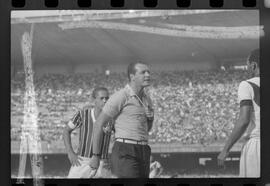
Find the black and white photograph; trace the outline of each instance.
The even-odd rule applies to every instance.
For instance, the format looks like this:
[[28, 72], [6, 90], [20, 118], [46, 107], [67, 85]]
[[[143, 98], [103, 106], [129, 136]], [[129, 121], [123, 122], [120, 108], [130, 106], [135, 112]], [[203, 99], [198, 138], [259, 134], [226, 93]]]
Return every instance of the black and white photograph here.
[[261, 177], [260, 129], [260, 39], [264, 34], [264, 28], [260, 25], [259, 10], [218, 9], [192, 9], [188, 10], [11, 10], [10, 30], [11, 54], [11, 98], [10, 102], [11, 178], [22, 180], [26, 178], [40, 179], [44, 178], [81, 179], [126, 178], [256, 178]]

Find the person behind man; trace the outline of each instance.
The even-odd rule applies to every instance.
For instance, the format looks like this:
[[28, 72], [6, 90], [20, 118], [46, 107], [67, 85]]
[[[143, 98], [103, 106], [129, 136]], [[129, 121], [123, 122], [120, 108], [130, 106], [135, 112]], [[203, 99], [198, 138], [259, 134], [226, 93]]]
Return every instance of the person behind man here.
[[89, 165], [94, 169], [98, 169], [100, 158], [100, 153], [99, 155], [101, 139], [102, 128], [109, 120], [113, 119], [115, 122], [114, 126], [116, 139], [112, 151], [111, 159], [112, 167], [112, 172], [115, 177], [122, 178], [145, 178], [149, 176], [150, 158], [151, 150], [148, 144], [148, 133], [152, 127], [154, 117], [154, 113], [150, 97], [145, 92], [144, 88], [150, 86], [150, 73], [149, 68], [145, 63], [139, 62], [129, 64], [127, 71], [129, 82], [124, 88], [113, 94], [103, 108], [101, 113], [96, 121], [95, 128], [93, 152], [94, 152]]
[[159, 178], [162, 172], [163, 172], [163, 168], [159, 162], [154, 160], [154, 158], [151, 154], [150, 159], [150, 171], [149, 178]]
[[237, 122], [233, 129], [232, 133], [221, 152], [218, 156], [218, 164], [223, 166], [225, 160], [228, 155], [231, 148], [236, 142], [246, 131], [246, 135], [243, 138], [247, 140], [242, 149], [240, 160], [240, 177], [260, 177], [260, 68], [259, 49], [255, 49], [257, 50], [252, 51], [248, 58], [247, 63], [248, 69], [250, 73], [251, 71], [252, 78], [241, 82], [239, 86], [238, 93], [238, 97], [240, 104], [240, 114]]
[[[92, 97], [94, 100], [94, 108], [85, 107], [84, 109], [78, 111], [71, 120], [67, 124], [63, 131], [63, 137], [65, 145], [71, 165], [72, 165], [70, 169], [69, 173], [67, 177], [70, 178], [87, 178], [91, 177], [91, 169], [89, 166], [90, 159], [92, 155], [92, 138], [93, 130], [94, 126], [93, 125], [109, 97], [109, 93], [107, 89], [103, 87], [99, 87], [94, 89], [92, 93]], [[102, 146], [101, 151], [102, 159], [99, 171], [100, 172], [104, 165], [107, 161], [108, 155], [108, 149], [110, 140], [111, 132], [111, 124], [109, 121], [104, 126], [102, 134], [101, 132]], [[80, 129], [79, 140], [79, 146], [78, 151], [79, 152], [75, 153], [72, 147], [71, 140], [71, 134], [73, 130], [78, 128]], [[102, 175], [97, 175], [97, 177], [102, 177]]]

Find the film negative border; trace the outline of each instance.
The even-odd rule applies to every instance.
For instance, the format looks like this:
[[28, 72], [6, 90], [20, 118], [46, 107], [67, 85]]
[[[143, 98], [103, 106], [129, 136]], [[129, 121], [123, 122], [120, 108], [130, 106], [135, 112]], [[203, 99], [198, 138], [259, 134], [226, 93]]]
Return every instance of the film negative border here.
[[[199, 0], [201, 1], [195, 0], [166, 0], [168, 1], [160, 0], [109, 0], [98, 1], [94, 0], [71, 0], [67, 1], [61, 0], [38, 0], [34, 1], [28, 0], [10, 0], [11, 8], [18, 9], [26, 8], [35, 9], [100, 9], [98, 8], [105, 9], [125, 9], [129, 8], [136, 9], [149, 9], [180, 8], [190, 8], [195, 9], [202, 8], [200, 9], [211, 8], [223, 8], [228, 9], [226, 8], [239, 9], [247, 8], [249, 9], [254, 8], [258, 8], [261, 1], [259, 0], [233, 0], [235, 1], [229, 0]], [[270, 4], [268, 0], [264, 0], [266, 5]]]
[[[10, 58], [10, 10], [46, 9], [112, 9], [116, 8], [131, 9], [148, 9], [151, 7], [145, 7], [143, 1], [124, 1], [124, 3], [110, 5], [110, 1], [95, 1], [91, 0], [91, 4], [80, 4], [75, 1], [59, 1], [57, 5], [46, 7], [45, 1], [35, 0], [26, 0], [23, 6], [23, 0], [17, 0], [22, 2], [14, 6], [10, 1], [1, 2], [1, 14], [0, 18], [2, 27], [1, 34], [1, 48], [2, 52], [1, 57], [1, 72], [2, 78], [5, 82], [1, 84], [1, 89], [6, 91], [1, 91], [1, 112], [4, 119], [4, 126], [1, 130], [0, 140], [3, 151], [1, 154], [1, 178], [1, 185], [32, 185], [33, 181], [30, 179], [26, 179], [24, 184], [16, 184], [16, 180], [10, 180], [10, 143], [9, 139], [10, 133], [9, 127], [10, 117], [9, 98], [10, 100], [10, 87], [9, 83], [10, 73], [10, 68], [9, 64]], [[125, 186], [128, 185], [150, 185], [161, 186], [165, 185], [190, 186], [200, 185], [215, 186], [220, 185], [224, 186], [229, 185], [257, 186], [265, 185], [269, 186], [270, 180], [270, 171], [269, 161], [262, 164], [262, 175], [260, 179], [203, 179], [199, 178], [193, 179], [170, 179], [166, 180], [160, 179], [148, 180], [140, 179], [136, 180], [132, 179], [112, 180], [65, 180], [45, 180], [45, 186], [76, 185], [80, 186], [97, 185]], [[270, 28], [268, 23], [270, 19], [269, 9], [263, 7], [270, 1], [261, 1], [257, 0], [256, 6], [241, 6], [244, 1], [234, 0], [229, 1], [223, 0], [223, 7], [213, 7], [216, 8], [225, 8], [248, 9], [252, 8], [256, 9], [260, 9], [261, 22], [265, 27], [266, 36], [260, 42], [262, 52], [261, 53], [261, 58], [265, 61], [269, 61], [270, 57], [268, 52], [270, 39], [269, 36], [270, 32]], [[158, 5], [151, 8], [161, 9], [188, 8], [196, 9], [197, 8], [213, 8], [209, 5], [209, 1], [202, 0], [198, 2], [190, 1], [187, 0], [183, 7], [178, 5], [182, 3], [179, 1], [159, 1]], [[268, 112], [270, 108], [268, 103], [270, 103], [268, 95], [270, 95], [269, 88], [265, 86], [262, 90], [262, 98], [264, 101], [262, 115], [262, 123], [269, 124], [269, 116]], [[263, 64], [262, 73], [262, 85], [269, 85], [269, 64]], [[269, 135], [270, 130], [269, 126], [263, 126], [262, 135], [262, 147], [268, 147]], [[269, 148], [262, 148], [262, 159], [266, 160], [270, 157]]]
[[[263, 183], [258, 180], [260, 179], [239, 179], [235, 178], [229, 179], [214, 179], [206, 178], [208, 179], [198, 178], [190, 178], [186, 179], [155, 179], [151, 180], [143, 179], [104, 179], [92, 180], [80, 179], [76, 180], [68, 179], [58, 179], [54, 180], [44, 179], [44, 186], [93, 186], [97, 185], [112, 186], [269, 186], [267, 182]], [[23, 184], [17, 184], [12, 181], [12, 186], [32, 186], [33, 184], [32, 179], [26, 179]]]

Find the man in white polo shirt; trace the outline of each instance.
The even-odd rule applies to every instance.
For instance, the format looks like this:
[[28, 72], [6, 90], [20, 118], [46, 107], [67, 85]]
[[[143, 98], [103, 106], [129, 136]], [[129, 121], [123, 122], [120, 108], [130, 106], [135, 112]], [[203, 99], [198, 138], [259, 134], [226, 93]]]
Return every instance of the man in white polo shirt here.
[[244, 137], [246, 140], [241, 153], [240, 164], [240, 177], [260, 177], [260, 68], [259, 49], [255, 49], [257, 50], [252, 51], [248, 59], [247, 63], [249, 72], [251, 72], [252, 78], [241, 82], [239, 86], [238, 92], [238, 96], [240, 105], [240, 112], [238, 121], [233, 130], [232, 133], [219, 156], [218, 157], [218, 164], [223, 165], [225, 160], [228, 155], [231, 148], [240, 137], [245, 133]]
[[109, 120], [113, 119], [115, 122], [114, 129], [115, 127], [115, 136], [116, 140], [112, 150], [112, 172], [115, 177], [122, 178], [146, 178], [149, 176], [150, 158], [151, 150], [148, 144], [148, 132], [152, 127], [154, 115], [151, 99], [145, 92], [144, 88], [150, 85], [150, 72], [148, 66], [140, 62], [128, 64], [128, 76], [129, 82], [124, 88], [113, 94], [103, 108], [101, 113], [98, 118], [95, 125], [95, 132], [93, 142], [93, 157], [91, 158], [90, 165], [93, 169], [97, 169], [99, 165], [100, 155], [100, 149], [102, 128]]

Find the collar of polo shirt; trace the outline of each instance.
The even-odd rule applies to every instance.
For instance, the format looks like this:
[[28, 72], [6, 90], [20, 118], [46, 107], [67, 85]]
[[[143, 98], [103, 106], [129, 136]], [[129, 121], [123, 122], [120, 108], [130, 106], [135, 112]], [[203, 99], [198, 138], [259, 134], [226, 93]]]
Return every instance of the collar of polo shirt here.
[[[129, 84], [127, 84], [125, 88], [127, 89], [130, 97], [135, 96], [137, 95], [135, 93]], [[145, 91], [144, 89], [143, 91], [143, 96], [145, 97], [146, 96]]]

